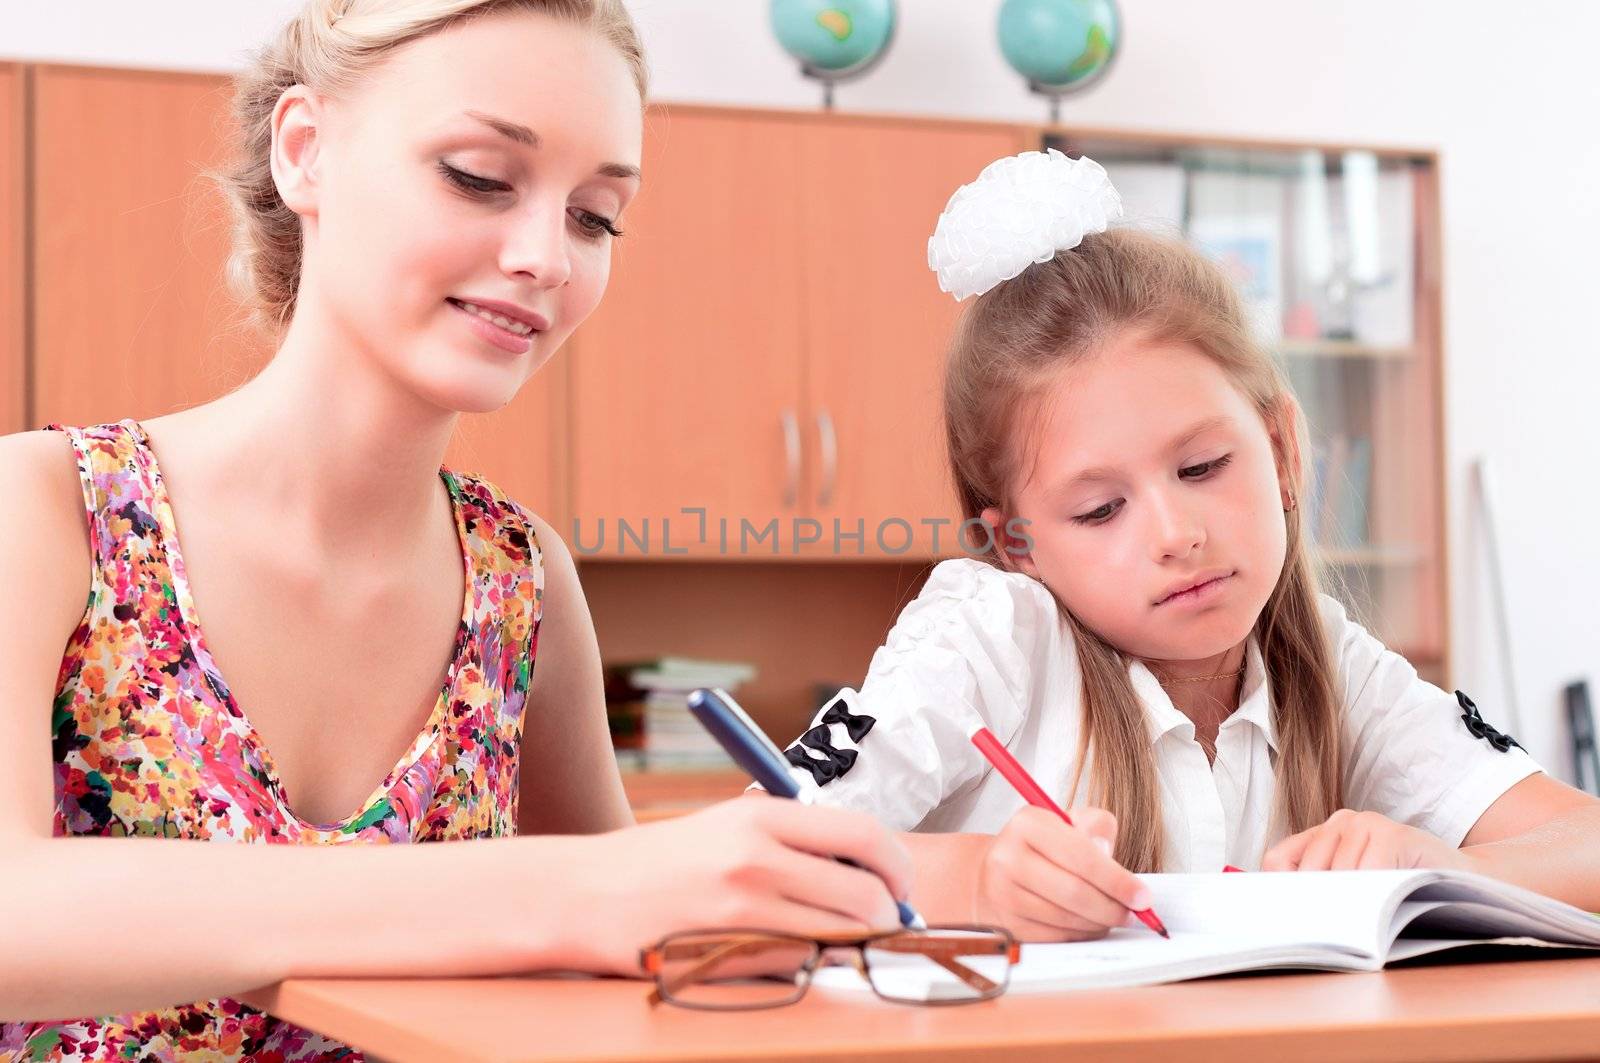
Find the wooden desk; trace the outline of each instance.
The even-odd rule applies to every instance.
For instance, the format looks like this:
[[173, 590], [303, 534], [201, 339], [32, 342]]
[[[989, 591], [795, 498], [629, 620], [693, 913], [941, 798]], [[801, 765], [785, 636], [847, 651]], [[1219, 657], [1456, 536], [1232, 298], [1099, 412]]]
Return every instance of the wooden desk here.
[[786, 1061], [817, 1059], [1039, 1061], [1081, 1058], [1100, 1060], [1250, 1060], [1259, 1059], [1395, 1061], [1592, 1059], [1600, 1056], [1600, 957], [1408, 968], [1372, 974], [1302, 974], [1232, 977], [1126, 990], [1008, 996], [979, 1005], [939, 1008], [894, 1005], [813, 992], [796, 1005], [759, 1012], [712, 1013], [646, 1006], [644, 982], [536, 978], [456, 980], [294, 980], [247, 997], [248, 1003], [391, 1060], [410, 1061]]

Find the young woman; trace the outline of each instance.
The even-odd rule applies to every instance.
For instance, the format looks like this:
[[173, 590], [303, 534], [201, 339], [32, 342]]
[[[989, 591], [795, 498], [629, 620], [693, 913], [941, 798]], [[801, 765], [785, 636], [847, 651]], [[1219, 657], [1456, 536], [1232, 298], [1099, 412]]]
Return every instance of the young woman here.
[[0, 867], [0, 1055], [28, 1058], [346, 1058], [352, 1051], [243, 1007], [227, 995], [295, 975], [451, 975], [560, 967], [631, 973], [638, 946], [676, 927], [737, 924], [799, 929], [898, 925], [893, 897], [908, 891], [909, 856], [870, 816], [773, 801], [736, 801], [678, 821], [633, 828], [609, 746], [595, 637], [569, 552], [549, 526], [486, 483], [440, 469], [458, 414], [503, 406], [594, 309], [606, 287], [611, 251], [638, 185], [645, 69], [634, 27], [618, 0], [311, 0], [238, 82], [239, 162], [230, 177], [242, 278], [278, 342], [271, 364], [247, 385], [211, 404], [147, 421], [34, 432], [0, 439]]

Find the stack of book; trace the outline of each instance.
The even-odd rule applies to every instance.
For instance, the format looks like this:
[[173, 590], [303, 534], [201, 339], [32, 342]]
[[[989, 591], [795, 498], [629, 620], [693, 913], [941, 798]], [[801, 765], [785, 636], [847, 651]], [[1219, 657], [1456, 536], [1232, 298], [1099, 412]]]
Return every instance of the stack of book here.
[[717, 687], [735, 695], [739, 686], [755, 678], [755, 666], [742, 662], [712, 661], [678, 657], [660, 657], [652, 660], [614, 664], [607, 669], [606, 697], [612, 737], [620, 767], [635, 770], [715, 770], [733, 767], [729, 757], [688, 711], [688, 694], [700, 687]]

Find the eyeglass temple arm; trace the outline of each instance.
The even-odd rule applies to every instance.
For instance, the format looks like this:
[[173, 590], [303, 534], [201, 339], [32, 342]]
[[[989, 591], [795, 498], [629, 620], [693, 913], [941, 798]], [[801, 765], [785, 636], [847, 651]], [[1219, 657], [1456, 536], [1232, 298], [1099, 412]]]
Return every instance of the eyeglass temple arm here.
[[[674, 993], [683, 986], [697, 980], [701, 974], [726, 959], [753, 947], [770, 947], [772, 940], [768, 938], [751, 935], [736, 938], [720, 943], [694, 965], [671, 976], [658, 975], [659, 981], [649, 996], [652, 1004], [659, 1003], [665, 993]], [[710, 943], [703, 945], [682, 943], [673, 947], [685, 951], [691, 951], [703, 947], [710, 947]], [[651, 950], [663, 960], [669, 958], [665, 954], [667, 949]]]
[[[873, 943], [872, 947], [882, 950], [924, 956], [960, 979], [970, 987], [982, 993], [993, 992], [998, 985], [979, 972], [960, 962], [959, 957], [972, 951], [952, 942], [929, 938], [891, 938]], [[1010, 955], [1011, 950], [1007, 949], [1008, 962], [1015, 962], [1015, 958]]]

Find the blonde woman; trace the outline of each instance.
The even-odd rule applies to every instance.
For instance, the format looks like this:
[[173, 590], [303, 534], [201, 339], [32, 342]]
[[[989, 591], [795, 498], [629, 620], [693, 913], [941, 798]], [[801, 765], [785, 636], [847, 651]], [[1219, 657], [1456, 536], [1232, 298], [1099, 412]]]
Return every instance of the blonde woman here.
[[[1304, 429], [1298, 404], [1268, 355], [1254, 342], [1237, 296], [1221, 269], [1179, 240], [1108, 226], [1120, 204], [1102, 169], [1091, 161], [1033, 152], [998, 162], [951, 200], [929, 250], [944, 290], [974, 295], [952, 344], [944, 395], [953, 480], [983, 556], [943, 561], [897, 622], [859, 691], [844, 690], [789, 752], [820, 804], [869, 811], [907, 835], [917, 867], [919, 908], [931, 919], [1001, 922], [1029, 941], [1095, 938], [1151, 904], [1133, 872], [1455, 867], [1495, 876], [1600, 911], [1600, 802], [1551, 778], [1511, 739], [1486, 724], [1468, 697], [1436, 689], [1319, 591], [1302, 524]], [[990, 729], [1060, 804], [1078, 803], [1072, 828], [1023, 801], [968, 740], [980, 725]]]
[[[239, 162], [227, 179], [237, 215], [239, 274], [276, 341], [276, 356], [254, 380], [212, 404], [146, 421], [30, 432], [0, 442], [0, 867], [0, 1056], [25, 1059], [350, 1058], [353, 1051], [240, 1006], [228, 995], [294, 975], [454, 975], [555, 967], [636, 973], [636, 948], [674, 927], [739, 924], [792, 929], [894, 927], [911, 868], [902, 846], [863, 814], [742, 800], [670, 823], [633, 828], [609, 746], [594, 633], [569, 552], [548, 525], [484, 482], [440, 469], [458, 414], [502, 407], [597, 305], [639, 176], [645, 66], [633, 24], [618, 0], [311, 0], [238, 81]], [[818, 854], [850, 856], [871, 870], [847, 867]]]

